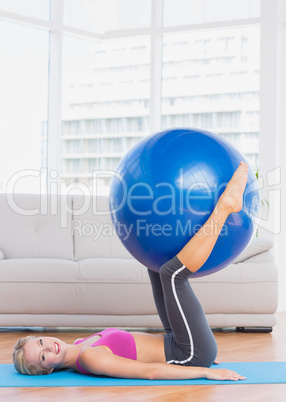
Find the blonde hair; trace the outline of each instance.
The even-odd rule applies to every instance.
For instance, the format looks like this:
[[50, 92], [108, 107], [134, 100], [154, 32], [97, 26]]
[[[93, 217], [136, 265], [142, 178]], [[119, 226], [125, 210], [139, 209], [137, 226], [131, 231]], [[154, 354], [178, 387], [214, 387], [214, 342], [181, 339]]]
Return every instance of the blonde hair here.
[[13, 354], [13, 359], [14, 365], [16, 369], [20, 374], [31, 375], [44, 375], [49, 373], [49, 371], [40, 367], [40, 366], [30, 363], [26, 360], [24, 351], [24, 347], [25, 345], [29, 340], [36, 339], [36, 337], [34, 336], [27, 336], [27, 337], [19, 339], [15, 345], [14, 347]]

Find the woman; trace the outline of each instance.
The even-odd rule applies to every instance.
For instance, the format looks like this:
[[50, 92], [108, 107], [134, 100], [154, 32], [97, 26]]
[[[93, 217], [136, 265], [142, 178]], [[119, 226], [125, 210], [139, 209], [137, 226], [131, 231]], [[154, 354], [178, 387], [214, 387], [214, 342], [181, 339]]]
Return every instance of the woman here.
[[56, 338], [46, 337], [39, 338], [31, 337], [20, 339], [15, 346], [13, 358], [16, 369], [21, 373], [30, 375], [47, 374], [62, 368], [71, 368], [83, 373], [125, 378], [164, 379], [187, 379], [204, 378], [218, 380], [244, 380], [244, 377], [230, 370], [209, 368], [215, 361], [217, 353], [217, 347], [215, 339], [209, 327], [202, 308], [191, 287], [188, 280], [189, 275], [195, 272], [202, 266], [209, 256], [215, 244], [221, 230], [229, 214], [239, 212], [242, 208], [244, 192], [247, 180], [248, 168], [246, 163], [241, 162], [220, 198], [214, 210], [208, 220], [177, 255], [161, 267], [159, 273], [148, 270], [152, 286], [155, 301], [166, 335], [156, 335], [137, 332], [129, 332], [111, 328], [86, 338], [75, 341], [73, 345], [64, 342]]

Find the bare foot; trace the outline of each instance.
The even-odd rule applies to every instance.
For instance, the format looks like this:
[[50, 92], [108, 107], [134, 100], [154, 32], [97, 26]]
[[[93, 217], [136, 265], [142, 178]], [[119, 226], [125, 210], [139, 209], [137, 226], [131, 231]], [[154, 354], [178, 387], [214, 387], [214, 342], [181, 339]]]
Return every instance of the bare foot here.
[[246, 186], [248, 175], [248, 166], [245, 162], [240, 162], [240, 165], [234, 173], [225, 190], [221, 196], [220, 201], [224, 207], [228, 209], [230, 213], [234, 213], [238, 212], [242, 209], [243, 203], [243, 194]]

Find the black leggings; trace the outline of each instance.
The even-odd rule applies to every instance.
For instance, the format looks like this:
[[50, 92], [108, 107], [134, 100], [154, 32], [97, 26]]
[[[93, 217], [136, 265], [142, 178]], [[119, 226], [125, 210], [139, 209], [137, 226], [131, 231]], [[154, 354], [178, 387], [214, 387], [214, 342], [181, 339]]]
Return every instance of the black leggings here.
[[164, 342], [166, 362], [170, 364], [177, 364], [187, 366], [193, 366], [210, 367], [213, 363], [217, 355], [217, 344], [212, 332], [208, 324], [203, 310], [200, 303], [193, 291], [188, 280], [191, 272], [181, 263], [177, 257], [174, 257], [160, 268], [159, 273], [149, 270], [148, 271], [152, 286], [155, 303], [166, 334], [164, 336]]

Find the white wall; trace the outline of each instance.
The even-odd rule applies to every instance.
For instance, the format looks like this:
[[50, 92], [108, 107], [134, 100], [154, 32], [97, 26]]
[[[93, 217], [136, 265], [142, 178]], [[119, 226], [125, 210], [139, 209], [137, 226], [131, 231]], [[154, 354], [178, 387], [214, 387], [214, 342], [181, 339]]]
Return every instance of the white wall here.
[[264, 210], [261, 223], [260, 235], [273, 239], [275, 243], [275, 256], [279, 271], [279, 311], [286, 311], [286, 214], [284, 206], [286, 191], [286, 107], [286, 0], [261, 0], [261, 80], [260, 84], [261, 92], [260, 119], [260, 145], [259, 156], [260, 174], [263, 180], [262, 198], [268, 199], [270, 206], [268, 211]]

